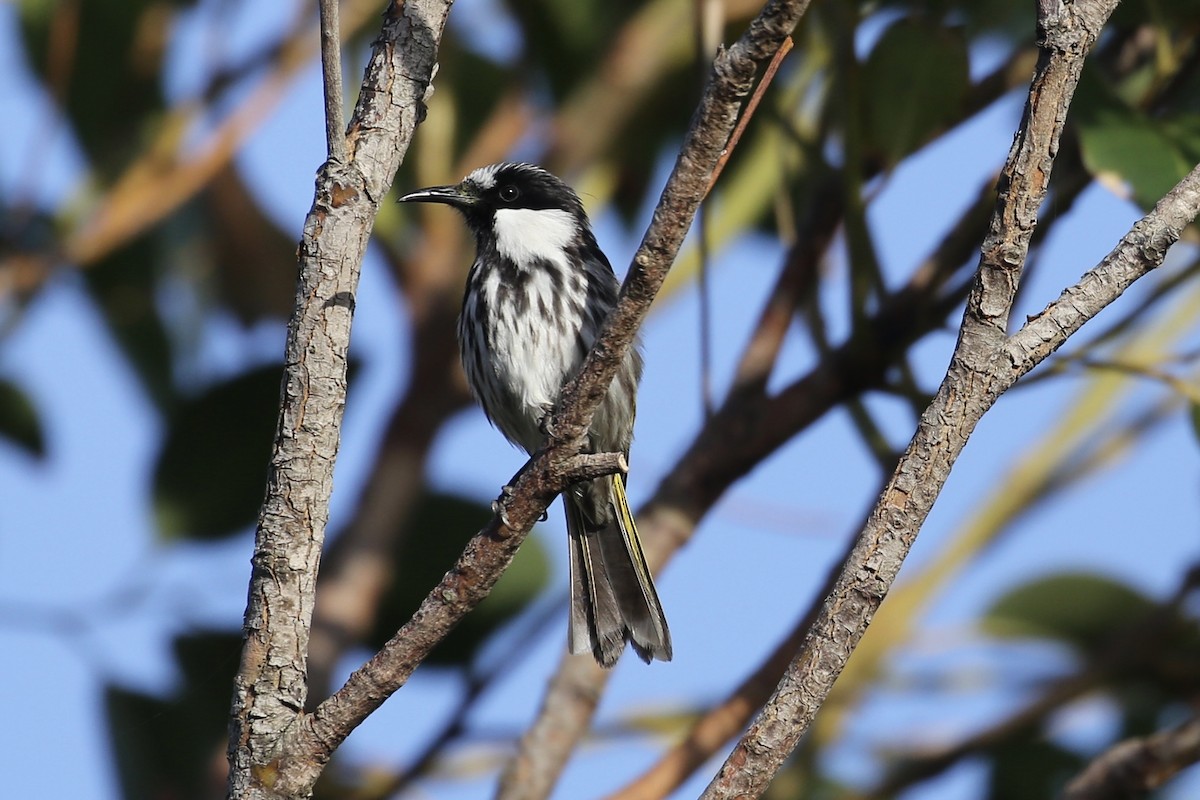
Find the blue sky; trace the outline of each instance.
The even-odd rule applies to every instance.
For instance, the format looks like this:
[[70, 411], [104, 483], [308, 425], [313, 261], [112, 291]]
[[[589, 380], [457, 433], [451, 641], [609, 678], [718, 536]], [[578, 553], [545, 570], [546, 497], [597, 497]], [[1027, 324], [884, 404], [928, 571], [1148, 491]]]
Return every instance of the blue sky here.
[[[0, 376], [17, 381], [34, 399], [47, 430], [50, 457], [42, 464], [0, 443], [0, 647], [10, 729], [22, 736], [0, 752], [13, 796], [112, 798], [117, 794], [99, 698], [105, 681], [167, 692], [175, 680], [169, 649], [171, 636], [194, 628], [237, 625], [243, 611], [250, 532], [218, 547], [167, 546], [157, 542], [147, 499], [159, 428], [155, 416], [69, 268], [62, 270], [7, 332], [0, 348]], [[789, 443], [729, 493], [658, 582], [675, 639], [675, 662], [650, 666], [623, 660], [601, 706], [599, 720], [720, 699], [785, 634], [873, 498], [880, 476], [840, 411]], [[1120, 462], [1025, 519], [937, 600], [897, 674], [943, 665], [949, 649], [984, 676], [1012, 670], [1043, 674], [1061, 664], [1053, 654], [1013, 652], [978, 639], [971, 622], [1000, 594], [1024, 580], [1065, 569], [1095, 570], [1162, 598], [1200, 551], [1200, 451], [1182, 413], [1174, 415]], [[898, 282], [942, 232], [929, 221], [952, 219], [1006, 154], [1022, 101], [1012, 95], [901, 167], [881, 189], [869, 216], [888, 277]], [[684, 448], [700, 421], [696, 294], [688, 289], [657, 307], [645, 329], [646, 377], [641, 393], [630, 492], [634, 504], [647, 497]], [[405, 384], [404, 313], [381, 262], [369, 255], [359, 294], [353, 346], [365, 368], [347, 409], [331, 529], [351, 513], [388, 411]], [[1084, 378], [1068, 378], [1011, 393], [982, 422], [913, 551], [912, 567], [928, 562], [1031, 443], [1071, 412]], [[25, 189], [49, 208], [79, 190], [82, 164], [64, 135], [41, 139], [49, 110], [20, 62], [11, 4], [0, 9], [0, 107], [12, 110], [0, 143], [0, 185], [6, 194]], [[322, 159], [319, 80], [309, 69], [238, 159], [273, 219], [295, 234], [311, 201], [312, 175]], [[985, 686], [963, 691], [964, 703], [934, 705], [885, 689], [867, 700], [830, 767], [847, 779], [863, 777], [873, 748], [913, 737], [913, 720], [933, 742], [959, 735], [1012, 705], [1014, 696]], [[1035, 311], [1098, 260], [1140, 214], [1131, 204], [1095, 186], [1050, 238], [1014, 319]], [[779, 260], [778, 244], [753, 236], [722, 251], [714, 266], [716, 384], [723, 387]], [[457, 684], [446, 674], [423, 670], [350, 739], [346, 754], [383, 765], [401, 764], [454, 701]], [[454, 420], [436, 441], [429, 470], [433, 485], [488, 500], [524, 460], [473, 409]], [[529, 718], [562, 648], [562, 637], [546, 637], [486, 697], [471, 723], [481, 731], [518, 731]], [[570, 764], [556, 798], [590, 797], [616, 788], [653, 761], [658, 743], [648, 740], [590, 745]], [[198, 358], [200, 373], [212, 379], [279, 357], [284, 331], [275, 325], [244, 331], [226, 320], [207, 325]], [[211, 32], [204, 7], [180, 26], [167, 86], [176, 97], [198, 84], [188, 61]], [[916, 347], [915, 367], [923, 387], [932, 388], [944, 369], [955, 337], [947, 330]], [[459, 776], [430, 781], [430, 794], [446, 799], [490, 797], [491, 773], [472, 775], [465, 759]], [[599, 240], [620, 272], [639, 239], [602, 212], [595, 221]], [[966, 797], [979, 784], [979, 769], [967, 763], [912, 798]], [[245, 11], [226, 47], [233, 53], [271, 35], [278, 16]], [[870, 398], [894, 445], [903, 445], [912, 429], [911, 413], [892, 399]], [[1082, 745], [1104, 726], [1104, 708], [1084, 705], [1062, 723]], [[559, 511], [539, 530], [565, 587], [565, 551]], [[785, 351], [780, 378], [800, 374], [813, 354], [795, 330]], [[483, 1], [458, 3], [451, 18], [472, 26], [488, 6]], [[133, 614], [101, 601], [138, 586]], [[1129, 392], [1133, 401], [1161, 396], [1160, 387], [1140, 383]], [[828, 291], [834, 309], [843, 271], [835, 259]], [[705, 769], [678, 796], [693, 796], [712, 774]], [[31, 151], [43, 159], [32, 183], [25, 165]], [[482, 43], [503, 52], [511, 43], [476, 33]], [[54, 627], [71, 619], [81, 626], [68, 633]], [[1200, 344], [1194, 329], [1184, 342]]]

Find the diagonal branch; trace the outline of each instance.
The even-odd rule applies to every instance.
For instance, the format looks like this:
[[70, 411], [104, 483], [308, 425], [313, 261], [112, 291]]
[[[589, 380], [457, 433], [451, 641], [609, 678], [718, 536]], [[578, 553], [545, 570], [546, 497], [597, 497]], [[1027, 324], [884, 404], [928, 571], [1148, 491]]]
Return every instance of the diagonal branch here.
[[1062, 800], [1115, 800], [1139, 796], [1161, 786], [1180, 771], [1200, 761], [1200, 717], [1195, 717], [1172, 729], [1141, 738], [1128, 739], [1114, 746], [1091, 763], [1083, 772], [1070, 782], [1061, 796]]
[[1040, 5], [1041, 52], [1021, 125], [1001, 177], [998, 199], [948, 373], [871, 515], [805, 641], [778, 687], [701, 797], [707, 799], [760, 796], [808, 728], [886, 594], [975, 424], [1017, 376], [998, 367], [1010, 311], [1047, 185], [1070, 101], [1082, 70], [1083, 61], [1117, 0], [1080, 0], [1069, 5], [1048, 0]]
[[[691, 536], [697, 523], [731, 486], [758, 463], [843, 400], [881, 382], [896, 353], [943, 324], [947, 314], [965, 298], [966, 291], [945, 287], [976, 250], [994, 201], [992, 194], [970, 207], [917, 269], [907, 285], [887, 299], [866, 325], [859, 341], [834, 348], [806, 375], [774, 397], [765, 394], [766, 382], [797, 304], [811, 288], [818, 262], [840, 216], [841, 204], [831, 189], [822, 193], [784, 265], [741, 358], [733, 388], [717, 414], [708, 419], [637, 518], [648, 562], [657, 571]], [[524, 737], [502, 780], [501, 797], [545, 797], [573, 749], [586, 730], [609, 673], [588, 670], [575, 659], [562, 658], [537, 718]], [[666, 753], [658, 764], [630, 786], [630, 791], [680, 782], [743, 729], [757, 708], [765, 702], [807, 629], [807, 622], [728, 698], [698, 721], [686, 739]], [[542, 791], [508, 795], [509, 786], [543, 786]]]
[[1004, 350], [1018, 376], [1027, 373], [1052, 353], [1092, 318], [1118, 297], [1137, 280], [1161, 264], [1167, 251], [1180, 237], [1184, 228], [1195, 218], [1200, 200], [1200, 166], [1197, 166], [1144, 216], [1097, 267], [1085, 274], [1078, 283], [1064, 290], [1061, 295], [1008, 340]]
[[771, 0], [738, 41], [715, 57], [711, 75], [648, 229], [635, 255], [617, 305], [587, 359], [578, 379], [564, 388], [554, 422], [556, 435], [547, 445], [552, 448], [568, 442], [577, 450], [590, 424], [592, 411], [598, 404], [627, 352], [689, 229], [697, 208], [707, 193], [710, 180], [729, 142], [743, 102], [753, 85], [757, 73], [785, 43], [809, 4], [809, 0]]

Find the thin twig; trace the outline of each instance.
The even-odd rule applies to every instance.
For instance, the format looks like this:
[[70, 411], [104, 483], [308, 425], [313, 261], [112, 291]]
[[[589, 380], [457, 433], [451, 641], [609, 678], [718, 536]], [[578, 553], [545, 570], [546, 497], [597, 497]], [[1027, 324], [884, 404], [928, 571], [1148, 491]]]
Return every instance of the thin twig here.
[[[712, 345], [714, 333], [712, 319], [712, 299], [710, 277], [711, 262], [710, 231], [710, 206], [705, 203], [699, 207], [696, 224], [696, 237], [699, 261], [697, 274], [699, 299], [698, 332], [700, 371], [700, 390], [702, 411], [705, 419], [711, 418], [715, 407], [712, 378]], [[723, 25], [723, 8], [720, 0], [695, 0], [693, 8], [694, 46], [697, 70], [698, 89], [702, 90], [707, 77], [711, 54], [716, 50]]]
[[782, 42], [769, 63], [754, 93], [750, 98], [740, 119], [729, 140], [728, 144], [723, 150], [711, 177], [705, 195], [710, 194], [754, 114], [766, 90], [773, 80], [784, 58], [795, 45], [789, 34]]
[[341, 42], [339, 12], [339, 0], [318, 0], [320, 21], [321, 57], [324, 96], [327, 155], [330, 160], [345, 164], [347, 153], [345, 137], [346, 127], [344, 113], [343, 84], [341, 58]]

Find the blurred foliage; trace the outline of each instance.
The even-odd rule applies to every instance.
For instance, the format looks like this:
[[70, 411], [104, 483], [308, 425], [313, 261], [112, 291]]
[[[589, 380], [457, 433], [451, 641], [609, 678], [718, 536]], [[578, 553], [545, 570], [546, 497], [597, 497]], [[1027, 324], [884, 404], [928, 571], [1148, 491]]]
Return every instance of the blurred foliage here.
[[177, 798], [181, 800], [206, 800], [224, 789], [222, 737], [227, 729], [232, 682], [239, 662], [241, 643], [240, 633], [215, 631], [184, 634], [175, 640], [173, 648], [179, 672], [177, 688], [165, 697], [157, 697], [111, 684], [105, 688], [105, 702], [115, 761], [123, 795], [128, 798]]
[[153, 493], [159, 532], [169, 538], [219, 539], [241, 532], [258, 518], [278, 414], [282, 365], [274, 364], [243, 373], [181, 402], [174, 413], [154, 471]]
[[[76, 191], [56, 209], [36, 209], [20, 192], [1, 198], [0, 263], [13, 330], [57, 270], [79, 270], [87, 294], [140, 386], [162, 432], [148, 495], [163, 546], [216, 546], [252, 527], [261, 501], [279, 394], [280, 365], [250, 366], [216, 380], [199, 368], [197, 328], [214, 320], [281, 330], [294, 293], [295, 235], [264, 210], [254, 181], [231, 151], [203, 180], [181, 193], [178, 170], [212, 154], [196, 150], [197, 137], [247, 103], [262, 101], [246, 88], [294, 78], [297, 41], [315, 45], [310, 15], [235, 62], [223, 58], [220, 37], [210, 39], [195, 96], [170, 97], [168, 71], [183, 23], [204, 17], [219, 32], [240, 4], [186, 0], [21, 0], [16, 9], [25, 58], [86, 166]], [[889, 298], [880, 279], [866, 211], [877, 179], [1027, 81], [1035, 34], [1032, 5], [1001, 0], [826, 0], [810, 7], [791, 53], [710, 201], [712, 253], [751, 232], [801, 244], [838, 227], [849, 259], [854, 325]], [[691, 0], [512, 0], [480, 7], [476, 21], [452, 13], [429, 117], [396, 181], [403, 186], [451, 180], [483, 158], [514, 156], [542, 161], [580, 186], [590, 209], [613, 209], [627, 226], [640, 219], [665, 158], [673, 155], [693, 111], [700, 83]], [[1063, 143], [1078, 158], [1059, 158], [1052, 191], [1096, 179], [1147, 208], [1200, 158], [1200, 7], [1191, 0], [1121, 4], [1084, 75]], [[1120, 708], [1120, 736], [1149, 730], [1196, 694], [1198, 639], [1194, 619], [1110, 580], [1086, 573], [1045, 577], [1011, 590], [986, 612], [980, 627], [1003, 640], [1032, 637], [1061, 644]], [[179, 684], [162, 697], [111, 684], [105, 689], [107, 719], [125, 797], [213, 797], [238, 643], [232, 630], [181, 635], [173, 644]], [[475, 501], [428, 489], [420, 467], [438, 426], [460, 407], [462, 396], [447, 397], [449, 362], [412, 377], [411, 393], [435, 387], [444, 393], [418, 398], [420, 422], [391, 419], [377, 464], [383, 492], [414, 498], [371, 544], [395, 577], [374, 599], [351, 648], [376, 648], [400, 627], [491, 513]], [[949, 567], [907, 598], [899, 587], [892, 600], [912, 612], [872, 654], [869, 639], [839, 685], [853, 701], [888, 679], [888, 658], [914, 636], [921, 603], [1048, 495], [1066, 486], [1079, 444], [1047, 438], [1055, 452], [1038, 454], [1039, 463], [1059, 468], [1005, 484], [1009, 508], [980, 504], [990, 521], [968, 520], [947, 552]], [[467, 256], [459, 229], [387, 207], [375, 231], [413, 319], [430, 321], [418, 342], [449, 336]], [[549, 558], [533, 537], [488, 599], [434, 653], [433, 662], [467, 675], [494, 636], [529, 607], [549, 584]], [[1084, 760], [1048, 737], [1046, 718], [970, 752], [988, 763], [991, 799], [1050, 796]], [[808, 739], [769, 797], [839, 798], [855, 791], [830, 773], [822, 756], [851, 734], [834, 722]], [[0, 378], [0, 439], [46, 461], [48, 421], [16, 377]], [[1115, 638], [1155, 614], [1167, 620], [1128, 670], [1104, 670]], [[344, 0], [348, 62], [362, 61], [380, 4]], [[797, 302], [814, 337], [824, 336], [821, 286], [815, 277]], [[758, 2], [726, 0], [722, 27], [726, 43], [743, 31]], [[144, 224], [112, 222], [131, 194], [167, 215]], [[894, 775], [928, 776], [913, 753], [879, 756]], [[905, 384], [905, 363], [886, 369], [889, 391], [916, 397], [929, 388]], [[701, 259], [694, 250], [680, 257], [670, 290], [694, 279]], [[514, 51], [493, 55], [479, 30], [514, 32]], [[386, 469], [389, 453], [419, 451], [398, 475]], [[955, 297], [946, 287], [931, 315], [944, 318]], [[645, 717], [631, 715], [630, 730], [646, 730]], [[1190, 417], [1200, 439], [1200, 410], [1192, 403]], [[61, 263], [76, 251], [90, 254], [82, 263]], [[357, 517], [339, 535], [359, 533]]]
[[[395, 577], [381, 601], [374, 628], [364, 645], [378, 650], [411, 617], [422, 601], [454, 563], [469, 539], [489, 522], [493, 515], [489, 507], [465, 499], [438, 493], [426, 493], [418, 500], [408, 525], [415, 535], [399, 539], [394, 550]], [[427, 663], [443, 665], [467, 666], [491, 634], [523, 610], [543, 591], [549, 580], [549, 562], [539, 539], [532, 535], [521, 547], [511, 565], [485, 600], [452, 631], [432, 652]]]
[[983, 630], [994, 635], [1006, 637], [1041, 637], [1057, 640], [1086, 654], [1095, 652], [1111, 638], [1113, 630], [1119, 630], [1147, 617], [1154, 604], [1148, 598], [1117, 582], [1092, 574], [1069, 574], [1053, 576], [1018, 587], [1000, 598], [988, 609], [982, 620]]
[[189, 7], [193, 2], [166, 3], [161, 0], [129, 0], [112, 4], [80, 1], [25, 0], [21, 4], [22, 34], [29, 61], [71, 120], [72, 132], [101, 180], [112, 179], [145, 143], [144, 132], [155, 124], [164, 106], [161, 70], [175, 8]]
[[22, 449], [31, 455], [39, 458], [46, 455], [46, 447], [45, 436], [36, 407], [27, 394], [16, 384], [7, 380], [0, 379], [0, 438]]
[[865, 104], [865, 124], [870, 147], [889, 165], [894, 165], [926, 141], [930, 135], [961, 118], [961, 106], [968, 88], [968, 56], [966, 43], [960, 32], [920, 19], [902, 19], [889, 27], [872, 50], [863, 68], [862, 81]]

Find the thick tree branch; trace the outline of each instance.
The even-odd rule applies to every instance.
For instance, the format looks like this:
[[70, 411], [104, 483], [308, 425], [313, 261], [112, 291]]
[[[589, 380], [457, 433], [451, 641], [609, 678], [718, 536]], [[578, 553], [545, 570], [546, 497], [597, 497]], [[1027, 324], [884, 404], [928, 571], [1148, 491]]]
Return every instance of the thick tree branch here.
[[1044, 198], [1069, 103], [1081, 73], [1083, 60], [1115, 4], [1115, 0], [1081, 0], [1068, 6], [1058, 3], [1038, 20], [1043, 44], [1022, 122], [1000, 182], [998, 200], [949, 370], [939, 392], [921, 419], [913, 439], [878, 502], [809, 634], [778, 687], [704, 793], [702, 798], [759, 797], [804, 734], [886, 594], [962, 448], [978, 420], [1016, 377], [999, 374], [994, 364], [1003, 347], [1008, 317], [1036, 222], [1037, 209]]
[[257, 532], [245, 627], [246, 641], [236, 682], [231, 726], [229, 794], [239, 799], [306, 796], [320, 768], [304, 771], [296, 781], [279, 767], [297, 752], [295, 738], [306, 695], [306, 657], [315, 587], [345, 399], [346, 357], [359, 270], [375, 213], [397, 169], [424, 108], [440, 37], [450, 5], [446, 0], [411, 0], [390, 6], [369, 63], [351, 127], [348, 163], [327, 162], [318, 175], [315, 202], [306, 220], [301, 244], [296, 309], [288, 328], [280, 418], [265, 499]]

